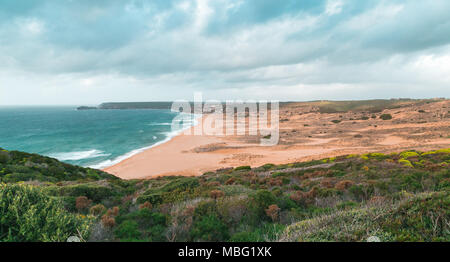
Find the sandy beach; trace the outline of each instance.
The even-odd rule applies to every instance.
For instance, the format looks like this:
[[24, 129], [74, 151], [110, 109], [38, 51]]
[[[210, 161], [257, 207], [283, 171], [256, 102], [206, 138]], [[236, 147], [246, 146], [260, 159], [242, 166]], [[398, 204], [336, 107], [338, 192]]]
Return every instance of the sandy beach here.
[[[412, 149], [419, 150], [428, 150], [450, 147], [450, 120], [449, 116], [450, 100], [416, 106], [408, 106], [392, 109], [387, 109], [377, 113], [360, 112], [330, 113], [321, 113], [313, 106], [306, 106], [294, 103], [286, 105], [280, 108], [280, 140], [277, 145], [268, 147], [260, 146], [259, 142], [260, 136], [227, 136], [193, 135], [180, 134], [168, 142], [149, 149], [104, 170], [125, 179], [134, 179], [173, 175], [194, 176], [219, 169], [247, 165], [255, 167], [269, 163], [280, 164], [318, 159], [346, 154], [359, 154], [369, 152], [381, 152], [386, 153]], [[386, 121], [379, 118], [380, 114], [391, 114], [394, 119]]]

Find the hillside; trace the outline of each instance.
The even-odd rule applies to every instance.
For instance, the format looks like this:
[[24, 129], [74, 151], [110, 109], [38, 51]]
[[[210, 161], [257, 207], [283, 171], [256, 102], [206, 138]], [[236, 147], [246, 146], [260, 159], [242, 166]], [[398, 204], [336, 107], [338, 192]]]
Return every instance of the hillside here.
[[107, 102], [109, 103], [104, 103], [100, 104], [98, 108], [101, 109], [170, 109], [172, 104], [172, 102]]
[[444, 101], [447, 99], [409, 99], [406, 98], [402, 99], [385, 99], [365, 100], [343, 101], [331, 101], [325, 100], [321, 101], [301, 102], [292, 102], [287, 105], [293, 107], [300, 107], [310, 106], [318, 108], [318, 111], [322, 113], [343, 113], [351, 111], [354, 112], [359, 112], [376, 113], [381, 112], [386, 109], [395, 109], [414, 106], [418, 107], [435, 102]]
[[[159, 102], [108, 102], [100, 104], [98, 107], [92, 107], [82, 106], [78, 107], [78, 110], [99, 109], [110, 110], [138, 109], [155, 109], [170, 110], [174, 102], [166, 101], [161, 101]], [[193, 113], [195, 103], [191, 101], [189, 103]], [[280, 102], [280, 106], [286, 105], [292, 102]], [[226, 111], [226, 103], [222, 102], [223, 110]], [[202, 106], [206, 103], [202, 102]], [[270, 105], [267, 106], [270, 108]]]
[[[372, 113], [376, 112], [380, 112], [384, 109], [389, 109], [400, 108], [406, 106], [413, 106], [411, 105], [419, 106], [428, 103], [446, 100], [444, 99], [408, 99], [379, 99], [369, 100], [347, 101], [331, 101], [327, 100], [319, 101], [310, 101], [304, 102], [286, 101], [280, 102], [280, 106], [298, 106], [302, 107], [309, 106], [313, 106], [319, 108], [319, 111], [323, 113], [334, 113], [352, 111], [367, 111]], [[79, 110], [100, 109], [171, 109], [172, 103], [171, 101], [155, 101], [153, 102], [106, 102], [101, 104], [97, 107], [82, 106], [78, 107]], [[190, 102], [191, 107], [195, 106], [193, 101]], [[223, 103], [225, 110], [225, 103]]]
[[163, 177], [146, 180], [122, 180], [101, 171], [72, 166], [47, 157], [13, 151], [0, 150], [0, 241], [65, 241], [67, 237], [75, 235], [86, 241], [365, 241], [372, 235], [384, 241], [450, 241], [450, 149], [434, 151], [424, 152], [410, 151], [386, 155], [379, 153], [359, 155], [349, 155], [315, 161], [278, 165], [267, 164], [258, 168], [241, 167], [218, 170], [198, 177]]

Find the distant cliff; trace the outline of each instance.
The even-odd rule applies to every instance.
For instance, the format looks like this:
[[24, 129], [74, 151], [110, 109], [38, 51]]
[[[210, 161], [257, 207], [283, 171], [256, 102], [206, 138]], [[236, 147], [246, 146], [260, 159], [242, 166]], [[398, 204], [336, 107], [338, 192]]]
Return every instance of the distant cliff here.
[[[170, 110], [172, 106], [173, 102], [169, 101], [163, 101], [161, 102], [111, 102], [103, 103], [98, 106], [98, 108], [99, 109], [166, 109]], [[191, 106], [192, 109], [194, 109], [194, 102], [189, 102]], [[289, 103], [291, 102], [281, 102], [280, 105], [284, 105]], [[223, 106], [223, 110], [225, 110], [225, 104], [226, 103], [222, 102]], [[95, 108], [87, 108], [89, 109], [98, 109]], [[270, 104], [269, 103], [268, 108], [270, 108]], [[79, 108], [79, 110], [83, 110], [81, 109]]]
[[78, 110], [95, 110], [99, 108], [96, 107], [82, 106], [81, 106], [76, 109]]
[[172, 102], [109, 102], [107, 103], [102, 103], [99, 107], [99, 109], [170, 109], [172, 104]]
[[[319, 101], [299, 102], [289, 101], [279, 102], [279, 106], [281, 107], [289, 105], [294, 106], [307, 106], [316, 107], [319, 112], [324, 113], [332, 113], [354, 111], [381, 112], [383, 109], [398, 108], [405, 106], [415, 105], [419, 106], [423, 104], [445, 100], [443, 97], [439, 99], [385, 99], [353, 101], [333, 101], [327, 100]], [[165, 109], [170, 110], [173, 103], [172, 101], [161, 101], [159, 102], [108, 102], [100, 104], [98, 107], [80, 106], [77, 110], [108, 109]], [[191, 108], [194, 109], [194, 103], [190, 101]], [[226, 106], [224, 102], [222, 102], [223, 106], [223, 110], [225, 110]], [[269, 103], [267, 108], [271, 109], [271, 104]]]

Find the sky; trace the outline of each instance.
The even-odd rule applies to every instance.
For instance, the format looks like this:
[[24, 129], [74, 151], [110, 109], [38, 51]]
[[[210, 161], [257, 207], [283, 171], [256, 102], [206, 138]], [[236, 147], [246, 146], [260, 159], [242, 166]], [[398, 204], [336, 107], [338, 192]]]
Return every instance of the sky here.
[[0, 0], [0, 105], [94, 105], [102, 102], [192, 100], [195, 92], [202, 92], [204, 99], [224, 100], [229, 99], [255, 100], [268, 99], [286, 101], [375, 99], [380, 98], [419, 98], [450, 97], [450, 0], [423, 1], [419, 0], [282, 0], [198, 0], [194, 1], [180, 0]]

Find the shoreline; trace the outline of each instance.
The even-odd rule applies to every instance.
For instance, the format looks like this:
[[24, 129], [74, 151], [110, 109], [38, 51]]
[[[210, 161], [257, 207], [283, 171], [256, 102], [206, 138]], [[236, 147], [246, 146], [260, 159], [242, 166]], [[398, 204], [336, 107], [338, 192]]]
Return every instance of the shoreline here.
[[[133, 150], [116, 158], [112, 160], [106, 160], [98, 164], [88, 166], [88, 168], [98, 169], [103, 170], [113, 166], [119, 164], [129, 158], [133, 157], [133, 156], [143, 152], [152, 148], [163, 144], [168, 142], [172, 139], [178, 135], [172, 135], [174, 136], [169, 136], [163, 140], [159, 141], [152, 145], [145, 147]], [[106, 165], [105, 162], [111, 162], [111, 164]]]
[[[167, 137], [166, 138], [151, 145], [136, 149], [133, 150], [115, 158], [115, 159], [110, 160], [106, 160], [97, 164], [92, 165], [87, 167], [90, 168], [104, 170], [119, 164], [124, 161], [132, 157], [145, 151], [163, 144], [168, 142], [179, 135], [186, 131], [186, 130], [194, 127], [199, 124], [198, 123], [198, 122], [201, 117], [199, 117], [194, 114], [188, 114], [193, 116], [194, 124], [192, 125], [177, 131], [173, 131], [169, 132]], [[104, 165], [106, 164], [102, 164], [106, 162], [110, 162], [112, 164]]]
[[[202, 135], [194, 135], [194, 129], [200, 122], [205, 120], [205, 115], [198, 115], [194, 120], [194, 124], [179, 131], [172, 136], [140, 151], [112, 165], [102, 168], [101, 170], [112, 174], [124, 179], [146, 178], [173, 175], [178, 175], [193, 176], [202, 171], [202, 167], [194, 167], [199, 163], [195, 161], [202, 159], [192, 159], [192, 162], [186, 160], [180, 155], [191, 149], [205, 144], [221, 142], [218, 137], [210, 137]], [[160, 169], [148, 168], [146, 167], [153, 164], [159, 165], [163, 164], [164, 168]], [[171, 161], [178, 152], [178, 157], [175, 157], [175, 161], [179, 160], [175, 166], [167, 161]], [[184, 134], [188, 129], [191, 135]], [[182, 162], [185, 162], [182, 166], [183, 170], [179, 168]], [[158, 156], [161, 152], [162, 155]], [[150, 169], [154, 170], [149, 172]], [[193, 165], [189, 163], [194, 163]]]

